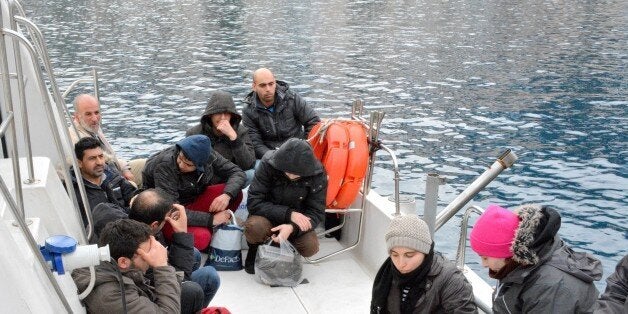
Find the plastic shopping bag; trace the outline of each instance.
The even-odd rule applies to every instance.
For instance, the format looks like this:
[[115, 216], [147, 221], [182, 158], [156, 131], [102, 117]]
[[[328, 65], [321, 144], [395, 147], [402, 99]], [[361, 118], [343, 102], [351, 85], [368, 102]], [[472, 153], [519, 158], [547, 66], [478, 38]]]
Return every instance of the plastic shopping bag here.
[[209, 255], [209, 264], [218, 270], [225, 271], [235, 271], [243, 269], [242, 261], [241, 246], [241, 241], [243, 230], [237, 223], [232, 211], [231, 214], [231, 224], [223, 224], [216, 227], [211, 240]]
[[289, 241], [285, 240], [280, 241], [279, 247], [270, 245], [272, 241], [267, 244], [259, 246], [255, 262], [255, 274], [257, 279], [263, 283], [272, 286], [288, 286], [290, 287], [298, 285], [302, 280], [302, 262], [299, 254]]

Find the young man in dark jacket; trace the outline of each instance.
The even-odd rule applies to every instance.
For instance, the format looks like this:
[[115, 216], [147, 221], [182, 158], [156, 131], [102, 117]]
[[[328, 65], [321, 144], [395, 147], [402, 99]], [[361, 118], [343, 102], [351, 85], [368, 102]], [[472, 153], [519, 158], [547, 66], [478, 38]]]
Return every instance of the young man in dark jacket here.
[[[136, 190], [134, 186], [116, 172], [105, 172], [106, 164], [104, 154], [99, 141], [91, 137], [84, 137], [75, 144], [75, 154], [83, 181], [91, 211], [93, 212], [97, 205], [103, 203], [112, 203], [122, 208], [128, 212], [129, 202]], [[85, 224], [87, 223], [83, 208], [84, 207], [80, 193], [77, 179], [72, 170], [71, 174], [74, 188], [81, 212]]]
[[[95, 267], [96, 277], [95, 284], [92, 290], [83, 301], [89, 313], [177, 313], [181, 312], [180, 298], [181, 288], [173, 267], [168, 265], [167, 250], [151, 234], [150, 228], [145, 224], [129, 219], [121, 219], [110, 223], [103, 229], [99, 243], [100, 247], [108, 244], [112, 262], [103, 262]], [[76, 284], [79, 291], [84, 291], [90, 283], [90, 271], [87, 267], [72, 271], [72, 277]], [[154, 285], [147, 283], [144, 276], [148, 269], [152, 269], [154, 274]], [[125, 288], [121, 297], [121, 286]]]
[[498, 284], [493, 294], [493, 313], [591, 313], [598, 295], [594, 282], [601, 279], [602, 269], [600, 261], [587, 253], [573, 251], [557, 234], [560, 227], [561, 218], [557, 211], [549, 207], [530, 204], [519, 206], [514, 213], [497, 205], [489, 205], [474, 226], [470, 234], [471, 248], [482, 258], [482, 265], [489, 268], [489, 276], [498, 280]]
[[250, 215], [245, 224], [245, 235], [250, 247], [245, 262], [245, 270], [249, 273], [254, 273], [254, 263], [258, 245], [272, 238], [276, 242], [288, 239], [302, 256], [309, 257], [318, 252], [319, 244], [315, 231], [316, 226], [324, 220], [325, 201], [327, 188], [327, 177], [322, 165], [315, 157], [311, 147], [306, 141], [292, 138], [288, 140], [276, 150], [265, 155], [256, 171], [253, 181], [249, 187], [247, 204]]
[[320, 120], [315, 111], [297, 94], [289, 89], [289, 85], [282, 81], [276, 81], [272, 72], [265, 68], [260, 68], [253, 73], [252, 91], [244, 99], [245, 105], [242, 116], [244, 125], [249, 129], [249, 133], [255, 149], [256, 158], [260, 160], [267, 151], [276, 149], [289, 138], [295, 138], [306, 139], [310, 131]]
[[242, 117], [237, 111], [232, 97], [229, 93], [221, 91], [216, 91], [210, 98], [199, 124], [187, 130], [186, 136], [197, 134], [203, 134], [209, 137], [213, 149], [228, 160], [232, 162], [245, 171], [247, 178], [247, 185], [250, 184], [254, 173], [255, 157], [255, 152], [246, 127], [240, 124]]
[[[197, 209], [187, 212], [189, 226], [197, 226], [211, 230], [212, 226], [228, 222], [231, 216], [225, 209], [237, 207], [236, 200], [245, 184], [245, 174], [238, 166], [227, 160], [212, 149], [210, 139], [204, 135], [192, 135], [181, 140], [175, 145], [155, 154], [148, 159], [142, 173], [143, 177], [143, 187], [160, 189], [176, 202], [183, 205], [188, 209]], [[224, 188], [217, 197], [210, 196], [217, 184], [224, 184]], [[195, 245], [201, 250], [205, 249], [210, 239], [204, 237], [202, 247]]]
[[[183, 271], [184, 280], [196, 282], [203, 291], [203, 296], [200, 301], [195, 298], [194, 291], [188, 292], [183, 285], [181, 302], [182, 308], [182, 313], [195, 313], [207, 306], [216, 293], [220, 285], [220, 279], [215, 269], [210, 266], [198, 267], [195, 258], [194, 240], [192, 234], [188, 233], [186, 210], [180, 204], [174, 204], [162, 190], [150, 189], [140, 192], [134, 199], [129, 214], [129, 218], [146, 224], [151, 228], [156, 239], [168, 249], [168, 263], [178, 271]], [[173, 228], [172, 240], [167, 243], [161, 230], [167, 224]]]

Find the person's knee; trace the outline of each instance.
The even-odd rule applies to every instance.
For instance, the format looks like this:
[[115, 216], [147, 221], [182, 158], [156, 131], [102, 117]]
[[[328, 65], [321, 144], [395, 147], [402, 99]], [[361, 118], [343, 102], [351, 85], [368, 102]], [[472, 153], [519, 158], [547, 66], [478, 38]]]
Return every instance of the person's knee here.
[[181, 283], [181, 313], [196, 313], [206, 306], [204, 299], [205, 299], [204, 292], [202, 288], [198, 283], [191, 281], [185, 281]]
[[252, 215], [246, 220], [245, 225], [245, 231], [244, 233], [248, 243], [257, 244], [264, 242], [270, 235], [270, 229], [273, 227], [269, 220], [265, 218], [260, 216]]
[[303, 246], [299, 251], [300, 254], [305, 257], [310, 257], [316, 254], [319, 250], [319, 244], [318, 242], [314, 243], [311, 242], [304, 245]]

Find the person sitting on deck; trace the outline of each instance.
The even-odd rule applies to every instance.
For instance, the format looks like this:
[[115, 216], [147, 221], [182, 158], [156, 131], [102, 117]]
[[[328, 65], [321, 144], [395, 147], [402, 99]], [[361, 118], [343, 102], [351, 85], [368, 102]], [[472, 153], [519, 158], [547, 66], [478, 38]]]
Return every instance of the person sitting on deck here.
[[[91, 137], [86, 137], [79, 140], [75, 145], [75, 156], [77, 160], [91, 211], [93, 212], [97, 206], [102, 203], [112, 203], [128, 212], [129, 203], [137, 189], [134, 186], [118, 174], [113, 172], [105, 173], [105, 161], [104, 154], [99, 141]], [[81, 212], [84, 224], [88, 224], [84, 211], [84, 207], [79, 188], [77, 179], [72, 170], [71, 173], [72, 181]]]
[[[112, 261], [106, 261], [95, 267], [95, 284], [93, 288], [83, 301], [88, 313], [181, 313], [181, 286], [178, 281], [174, 267], [168, 265], [167, 249], [153, 237], [150, 228], [145, 224], [129, 219], [121, 219], [105, 225], [98, 246], [108, 245]], [[74, 270], [71, 275], [79, 291], [84, 291], [90, 284], [90, 268], [80, 268]], [[154, 275], [154, 281], [151, 285], [146, 281], [144, 275], [151, 268]]]
[[322, 165], [316, 158], [311, 147], [306, 141], [293, 138], [287, 141], [276, 150], [265, 155], [255, 173], [254, 179], [249, 187], [247, 204], [250, 215], [245, 222], [245, 235], [249, 248], [245, 262], [245, 269], [247, 273], [253, 274], [257, 247], [271, 237], [277, 243], [281, 240], [289, 240], [302, 256], [310, 257], [319, 251], [319, 243], [314, 228], [324, 220], [326, 191], [327, 187], [327, 176]]
[[244, 99], [245, 104], [242, 117], [244, 124], [248, 129], [255, 151], [256, 158], [260, 160], [267, 151], [276, 149], [289, 138], [295, 138], [306, 139], [310, 131], [320, 120], [316, 113], [298, 94], [291, 90], [286, 82], [276, 81], [272, 72], [265, 68], [260, 68], [253, 73], [252, 91]]
[[94, 96], [87, 94], [80, 94], [74, 100], [74, 105], [73, 126], [69, 127], [70, 138], [74, 146], [81, 138], [91, 137], [99, 141], [103, 150], [107, 167], [106, 171], [114, 172], [119, 174], [127, 180], [133, 181], [134, 177], [129, 166], [126, 161], [117, 158], [115, 153], [112, 147], [105, 137], [101, 127], [101, 114], [99, 102]]
[[245, 171], [247, 179], [246, 186], [248, 186], [252, 180], [254, 172], [255, 158], [255, 152], [246, 127], [240, 123], [242, 119], [241, 115], [237, 112], [235, 104], [232, 97], [229, 93], [221, 91], [216, 91], [210, 98], [203, 114], [200, 120], [199, 124], [187, 130], [186, 136], [197, 134], [203, 134], [209, 137], [213, 149], [228, 160], [232, 162]]
[[593, 310], [598, 294], [594, 281], [601, 280], [602, 268], [600, 261], [587, 253], [575, 252], [567, 246], [558, 234], [561, 218], [558, 212], [551, 207], [528, 204], [519, 207], [512, 212], [497, 205], [489, 205], [474, 225], [470, 235], [471, 248], [481, 257], [483, 267], [489, 267], [489, 277], [499, 280], [493, 295], [493, 313], [589, 313]]
[[[162, 190], [149, 189], [141, 192], [133, 199], [129, 214], [129, 218], [146, 224], [150, 227], [155, 238], [168, 249], [168, 263], [184, 274], [184, 280], [196, 282], [204, 292], [200, 300], [196, 299], [192, 287], [192, 292], [186, 291], [187, 285], [185, 281], [182, 287], [182, 295], [181, 304], [183, 313], [196, 313], [208, 305], [216, 293], [220, 285], [220, 279], [216, 270], [211, 266], [200, 267], [201, 253], [193, 247], [194, 240], [192, 234], [188, 233], [186, 212], [182, 205], [174, 204]], [[161, 230], [167, 224], [173, 228], [172, 240], [167, 242]], [[148, 275], [152, 275], [149, 271]]]
[[397, 216], [392, 220], [385, 235], [385, 238], [389, 256], [380, 268], [375, 278], [373, 286], [371, 304], [371, 313], [477, 313], [472, 287], [463, 274], [456, 266], [434, 250], [434, 244], [427, 224], [416, 215]]
[[[185, 206], [187, 212], [189, 231], [195, 235], [195, 247], [202, 251], [208, 247], [211, 237], [211, 230], [213, 226], [229, 222], [230, 214], [226, 209], [236, 210], [242, 197], [241, 190], [244, 186], [246, 178], [244, 173], [238, 166], [227, 160], [212, 149], [210, 139], [204, 135], [192, 135], [181, 140], [175, 145], [165, 149], [148, 158], [143, 171], [143, 188], [156, 188], [163, 191], [176, 202]], [[167, 238], [169, 232], [164, 230]]]

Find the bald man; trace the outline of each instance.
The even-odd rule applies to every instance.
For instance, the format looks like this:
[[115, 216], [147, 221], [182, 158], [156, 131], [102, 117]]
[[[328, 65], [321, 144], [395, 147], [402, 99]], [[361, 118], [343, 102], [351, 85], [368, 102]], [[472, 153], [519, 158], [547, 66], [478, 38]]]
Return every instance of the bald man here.
[[129, 167], [125, 161], [117, 158], [113, 149], [105, 137], [100, 127], [101, 119], [101, 114], [99, 102], [94, 96], [86, 94], [81, 94], [76, 97], [74, 101], [74, 108], [73, 123], [75, 127], [70, 126], [69, 131], [70, 137], [73, 145], [77, 143], [80, 139], [88, 136], [97, 139], [101, 144], [107, 165], [109, 171], [118, 173], [131, 182], [135, 178], [131, 172]]
[[252, 91], [244, 98], [245, 106], [243, 110], [242, 121], [249, 131], [249, 135], [254, 146], [256, 158], [260, 160], [266, 152], [277, 148], [290, 138], [296, 138], [305, 139], [309, 132], [320, 119], [314, 110], [306, 104], [306, 101], [293, 91], [289, 89], [289, 85], [285, 82], [276, 80], [272, 72], [266, 68], [260, 68], [253, 73]]

